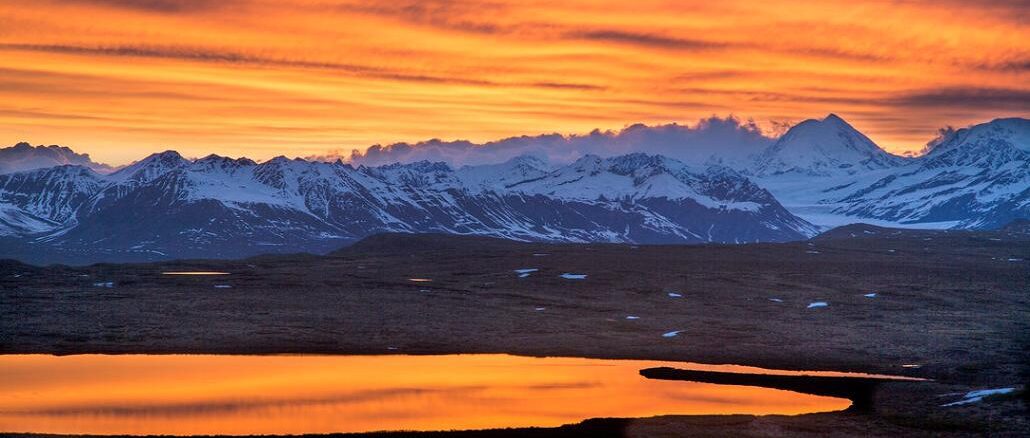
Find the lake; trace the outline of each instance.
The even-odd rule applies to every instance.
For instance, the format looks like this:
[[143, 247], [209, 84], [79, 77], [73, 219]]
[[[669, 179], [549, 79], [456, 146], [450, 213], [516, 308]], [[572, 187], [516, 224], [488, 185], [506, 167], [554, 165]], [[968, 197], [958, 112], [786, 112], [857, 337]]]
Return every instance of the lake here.
[[[286, 434], [404, 430], [440, 430], [538, 426], [552, 427], [598, 417], [647, 417], [659, 415], [740, 414], [797, 414], [841, 410], [849, 407], [850, 400], [766, 388], [646, 379], [638, 373], [642, 368], [673, 367], [682, 369], [796, 375], [802, 373], [765, 370], [750, 367], [657, 361], [527, 357], [498, 354], [468, 355], [295, 356], [167, 355], [0, 355], [0, 432], [111, 434]], [[848, 373], [804, 373], [817, 375], [862, 376]]]

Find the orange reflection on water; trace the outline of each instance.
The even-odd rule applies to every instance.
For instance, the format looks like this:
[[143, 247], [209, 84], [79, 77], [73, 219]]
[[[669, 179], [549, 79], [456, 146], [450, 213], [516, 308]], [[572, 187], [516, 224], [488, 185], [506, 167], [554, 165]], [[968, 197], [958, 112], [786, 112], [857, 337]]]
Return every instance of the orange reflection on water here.
[[381, 430], [439, 430], [562, 425], [596, 417], [645, 417], [668, 414], [795, 414], [846, 409], [850, 401], [763, 388], [646, 379], [638, 374], [641, 369], [658, 366], [718, 370], [723, 367], [672, 362], [567, 358], [534, 358], [504, 355], [360, 356], [81, 355], [77, 356], [0, 355], [0, 432], [112, 434], [285, 434], [376, 431]]

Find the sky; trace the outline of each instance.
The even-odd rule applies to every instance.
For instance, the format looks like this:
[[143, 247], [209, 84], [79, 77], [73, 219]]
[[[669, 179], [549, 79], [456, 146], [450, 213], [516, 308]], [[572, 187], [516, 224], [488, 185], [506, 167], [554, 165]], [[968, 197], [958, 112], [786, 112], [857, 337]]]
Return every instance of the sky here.
[[766, 136], [774, 136], [792, 123], [836, 112], [891, 153], [920, 150], [943, 126], [964, 126], [997, 118], [1030, 114], [1030, 1], [928, 0], [860, 1], [785, 1], [443, 0], [4, 0], [0, 6], [0, 143], [62, 144], [111, 164], [126, 164], [148, 153], [174, 148], [186, 156], [223, 155], [265, 159], [275, 156], [351, 155], [372, 145], [437, 139], [482, 142], [513, 136], [553, 133], [585, 134], [597, 129], [617, 131], [638, 123], [699, 125], [713, 115], [751, 122]]

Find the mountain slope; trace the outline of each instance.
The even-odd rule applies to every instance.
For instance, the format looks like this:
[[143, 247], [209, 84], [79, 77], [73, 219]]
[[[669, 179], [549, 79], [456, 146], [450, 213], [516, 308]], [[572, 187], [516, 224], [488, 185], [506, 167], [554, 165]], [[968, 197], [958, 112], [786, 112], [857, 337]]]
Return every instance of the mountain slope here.
[[[44, 169], [0, 175], [0, 205], [3, 205], [9, 217], [20, 216], [36, 223], [29, 231], [40, 232], [51, 230], [63, 223], [74, 223], [78, 209], [83, 205], [105, 184], [104, 177], [87, 168], [73, 165], [64, 165]], [[0, 233], [4, 233], [3, 225], [0, 225]]]

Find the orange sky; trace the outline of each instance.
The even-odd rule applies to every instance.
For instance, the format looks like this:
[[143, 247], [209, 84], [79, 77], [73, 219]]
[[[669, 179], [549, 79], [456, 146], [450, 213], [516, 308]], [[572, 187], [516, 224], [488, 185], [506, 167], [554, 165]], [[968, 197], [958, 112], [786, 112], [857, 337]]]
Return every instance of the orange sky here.
[[514, 135], [620, 128], [631, 123], [693, 122], [710, 114], [748, 116], [770, 131], [775, 122], [793, 122], [837, 112], [890, 151], [918, 150], [942, 125], [965, 125], [1003, 116], [1030, 116], [1030, 13], [1025, 1], [898, 0], [894, 1], [753, 1], [472, 0], [391, 1], [301, 0], [4, 0], [0, 12], [0, 143], [62, 144], [92, 155], [95, 160], [121, 164], [170, 147], [192, 157], [214, 153], [263, 159], [276, 155], [303, 156], [393, 142], [438, 138], [483, 141]]

